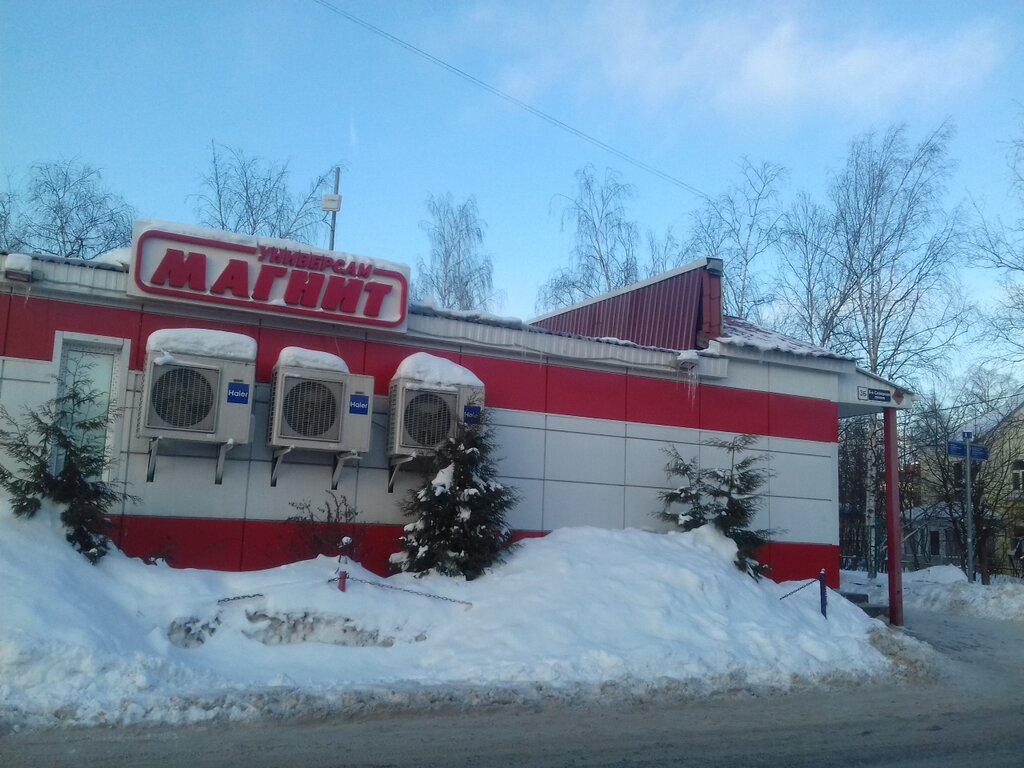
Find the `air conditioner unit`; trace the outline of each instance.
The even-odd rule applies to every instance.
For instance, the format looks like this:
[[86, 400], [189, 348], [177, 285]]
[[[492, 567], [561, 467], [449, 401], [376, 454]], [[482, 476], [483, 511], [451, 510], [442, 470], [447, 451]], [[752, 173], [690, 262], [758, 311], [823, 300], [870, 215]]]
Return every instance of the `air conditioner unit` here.
[[433, 455], [446, 440], [455, 434], [460, 423], [475, 423], [479, 421], [484, 398], [484, 387], [463, 384], [443, 387], [427, 386], [418, 381], [404, 378], [392, 379], [389, 394], [391, 427], [389, 435], [388, 455], [412, 457]]
[[254, 364], [247, 362], [176, 353], [171, 355], [158, 351], [147, 352], [144, 372], [143, 395], [137, 432], [141, 437], [170, 438], [195, 442], [245, 444], [250, 441]]
[[274, 368], [272, 387], [272, 408], [267, 441], [273, 447], [337, 452], [364, 453], [369, 450], [374, 380], [372, 376], [359, 375], [334, 371], [279, 365]]

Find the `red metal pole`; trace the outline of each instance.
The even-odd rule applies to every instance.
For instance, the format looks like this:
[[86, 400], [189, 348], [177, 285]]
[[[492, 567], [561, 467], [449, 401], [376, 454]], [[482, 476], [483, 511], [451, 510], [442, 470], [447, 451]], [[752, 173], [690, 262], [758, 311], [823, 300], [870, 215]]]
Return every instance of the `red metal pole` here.
[[890, 623], [895, 626], [903, 626], [903, 595], [901, 566], [903, 538], [899, 499], [899, 470], [896, 413], [894, 408], [885, 408], [884, 413], [884, 442], [887, 528], [888, 540], [887, 555], [888, 573], [889, 611]]

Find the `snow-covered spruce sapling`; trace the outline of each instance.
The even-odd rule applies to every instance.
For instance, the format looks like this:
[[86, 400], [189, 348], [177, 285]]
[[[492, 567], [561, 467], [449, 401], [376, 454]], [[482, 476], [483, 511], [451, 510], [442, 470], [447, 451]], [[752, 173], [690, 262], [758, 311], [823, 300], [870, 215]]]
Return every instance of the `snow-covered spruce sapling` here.
[[401, 538], [402, 550], [391, 557], [392, 566], [397, 570], [422, 574], [434, 572], [449, 576], [463, 576], [470, 581], [501, 560], [511, 538], [505, 515], [518, 501], [516, 491], [496, 481], [493, 435], [486, 412], [482, 410], [479, 424], [462, 424], [455, 435], [444, 442], [433, 456], [420, 486], [411, 490], [401, 504], [404, 514], [416, 519], [405, 527]]
[[36, 408], [26, 408], [20, 420], [13, 417], [6, 408], [0, 407], [0, 447], [13, 461], [14, 469], [0, 465], [0, 485], [10, 494], [12, 511], [17, 516], [32, 517], [40, 508], [45, 498], [62, 508], [60, 517], [66, 532], [66, 538], [73, 548], [95, 564], [108, 552], [110, 542], [106, 534], [109, 524], [108, 513], [115, 504], [137, 498], [102, 477], [113, 463], [106, 446], [107, 431], [116, 415], [116, 410], [108, 407], [108, 395], [90, 386], [85, 370], [69, 371], [58, 396]]
[[728, 468], [701, 468], [697, 459], [684, 459], [674, 446], [666, 449], [669, 461], [665, 471], [669, 477], [678, 479], [677, 488], [659, 494], [664, 505], [657, 515], [678, 525], [685, 532], [710, 524], [737, 544], [736, 566], [756, 578], [761, 574], [761, 566], [756, 557], [757, 551], [769, 542], [771, 532], [767, 530], [752, 530], [750, 526], [761, 502], [761, 491], [771, 472], [759, 464], [767, 459], [765, 454], [743, 454], [759, 439], [754, 435], [744, 434], [727, 441], [710, 440], [707, 445], [725, 451], [728, 458]]

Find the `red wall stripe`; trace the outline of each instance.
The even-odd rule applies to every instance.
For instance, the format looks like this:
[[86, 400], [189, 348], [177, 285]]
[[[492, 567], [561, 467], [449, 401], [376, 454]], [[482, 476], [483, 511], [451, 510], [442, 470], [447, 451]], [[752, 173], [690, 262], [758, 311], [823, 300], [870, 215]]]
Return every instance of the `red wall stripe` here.
[[550, 366], [548, 372], [547, 413], [624, 421], [626, 412], [626, 379], [624, 375], [555, 366]]
[[171, 566], [179, 568], [198, 568], [231, 571], [240, 570], [242, 559], [243, 521], [205, 518], [179, 518], [124, 515], [114, 522], [110, 536], [128, 556], [166, 560]]
[[8, 294], [0, 294], [0, 356], [6, 355], [6, 340], [8, 335], [6, 331], [10, 323], [10, 312], [11, 296]]
[[627, 378], [627, 396], [626, 419], [631, 422], [679, 427], [700, 428], [700, 401], [705, 387], [683, 380], [654, 379], [631, 375]]
[[836, 545], [774, 542], [758, 551], [758, 559], [770, 567], [769, 576], [776, 582], [807, 580], [817, 577], [823, 567], [826, 571], [826, 583], [830, 588], [838, 590], [840, 586], [840, 548]]
[[[495, 407], [534, 412], [775, 436], [827, 442], [838, 441], [838, 404], [827, 400], [701, 384], [693, 394], [690, 383], [682, 379], [659, 379], [478, 355], [434, 350], [430, 352], [465, 365], [486, 383], [488, 403]], [[55, 333], [61, 329], [129, 339], [133, 342], [132, 368], [143, 369], [146, 339], [154, 330], [200, 326], [240, 333], [256, 338], [258, 345], [257, 380], [267, 382], [280, 350], [286, 346], [302, 346], [341, 355], [352, 372], [374, 375], [376, 394], [386, 395], [390, 381], [402, 359], [422, 349], [407, 345], [372, 342], [311, 332], [299, 333], [238, 323], [191, 321], [186, 317], [36, 298], [24, 300], [8, 299], [9, 319], [0, 334], [0, 346], [7, 356], [51, 361]]]
[[53, 360], [55, 335], [58, 330], [131, 339], [134, 343], [137, 339], [141, 314], [140, 310], [127, 310], [97, 305], [72, 303], [35, 298], [24, 300], [12, 300], [5, 333], [6, 341], [4, 354], [11, 357], [40, 360]]
[[[263, 569], [324, 555], [335, 557], [341, 553], [336, 545], [345, 534], [354, 538], [354, 545], [345, 552], [369, 570], [384, 577], [390, 574], [389, 556], [400, 549], [401, 525], [374, 524], [363, 526], [309, 524], [292, 521], [256, 521], [140, 516], [125, 515], [115, 525], [112, 537], [129, 557], [162, 558], [174, 567], [230, 571]], [[829, 587], [839, 589], [839, 547], [831, 545], [775, 542], [761, 549], [757, 556], [770, 567], [769, 575], [775, 582], [812, 579], [825, 567]], [[545, 535], [544, 531], [516, 531], [513, 536], [514, 541]]]
[[824, 400], [771, 393], [768, 397], [768, 408], [770, 428], [772, 436], [787, 437], [834, 443], [838, 442], [838, 404]]
[[547, 386], [548, 366], [535, 362], [531, 363], [503, 360], [496, 358], [465, 354], [460, 357], [460, 364], [472, 371], [485, 383], [486, 389], [485, 396], [486, 404], [492, 407], [537, 412], [543, 413], [547, 411]]

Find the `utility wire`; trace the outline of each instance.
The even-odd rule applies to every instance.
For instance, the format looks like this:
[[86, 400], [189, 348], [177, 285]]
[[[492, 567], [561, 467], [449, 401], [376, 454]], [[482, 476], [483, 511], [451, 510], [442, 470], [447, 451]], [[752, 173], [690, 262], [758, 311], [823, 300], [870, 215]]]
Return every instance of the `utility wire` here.
[[577, 137], [605, 151], [646, 172], [685, 190], [703, 199], [707, 199], [707, 195], [697, 188], [584, 132], [482, 80], [467, 72], [352, 14], [343, 10], [327, 0], [313, 0], [316, 4], [445, 70], [545, 121], [552, 125]]

